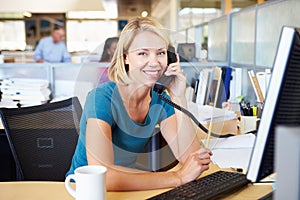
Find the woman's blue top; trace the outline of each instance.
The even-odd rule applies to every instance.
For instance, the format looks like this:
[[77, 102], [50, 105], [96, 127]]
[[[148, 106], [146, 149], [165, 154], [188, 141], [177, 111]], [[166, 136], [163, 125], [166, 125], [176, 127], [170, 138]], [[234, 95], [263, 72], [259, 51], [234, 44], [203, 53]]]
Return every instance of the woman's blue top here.
[[[86, 147], [85, 143], [86, 139], [86, 124], [88, 118], [95, 118], [100, 119], [106, 122], [111, 126], [114, 157], [114, 164], [132, 168], [135, 168], [135, 164], [139, 153], [143, 153], [146, 145], [150, 137], [155, 133], [154, 131], [157, 124], [174, 114], [174, 108], [160, 99], [155, 91], [151, 90], [151, 98], [150, 107], [144, 123], [137, 123], [130, 118], [125, 108], [115, 83], [113, 82], [106, 82], [89, 92], [87, 96], [80, 123], [80, 133], [76, 149], [72, 159], [72, 163], [70, 169], [67, 174], [73, 174], [76, 168], [82, 166], [87, 165]], [[164, 91], [163, 95], [169, 98]]]

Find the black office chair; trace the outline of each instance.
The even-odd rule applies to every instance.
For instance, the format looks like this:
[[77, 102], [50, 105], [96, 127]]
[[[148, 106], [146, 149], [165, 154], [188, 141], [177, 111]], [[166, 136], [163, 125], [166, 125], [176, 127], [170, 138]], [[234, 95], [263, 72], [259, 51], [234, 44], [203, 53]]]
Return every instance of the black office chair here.
[[76, 146], [79, 134], [79, 123], [82, 111], [82, 108], [77, 97], [73, 97], [66, 100], [29, 107], [19, 108], [4, 108], [0, 109], [1, 117], [9, 143], [16, 165], [17, 175], [16, 173], [17, 180], [34, 181], [64, 181], [66, 172], [67, 172], [70, 166], [72, 157]]

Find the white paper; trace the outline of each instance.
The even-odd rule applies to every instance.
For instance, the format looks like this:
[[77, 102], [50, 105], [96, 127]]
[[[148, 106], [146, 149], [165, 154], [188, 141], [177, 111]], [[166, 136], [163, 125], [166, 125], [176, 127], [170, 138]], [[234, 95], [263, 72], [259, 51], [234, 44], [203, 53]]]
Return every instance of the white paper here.
[[211, 158], [213, 163], [217, 164], [220, 168], [247, 168], [249, 163], [252, 150], [251, 148], [247, 148], [243, 149], [217, 149], [213, 150], [213, 155]]
[[[213, 154], [212, 158], [211, 158], [213, 162], [222, 168], [247, 168], [248, 166], [252, 150], [254, 145], [255, 139], [255, 135], [253, 134], [246, 134], [242, 135], [238, 135], [226, 138], [223, 138], [211, 139], [209, 143], [209, 150], [210, 148]], [[202, 140], [202, 144], [206, 144], [206, 140]]]
[[213, 122], [217, 122], [229, 120], [234, 119], [237, 117], [235, 113], [232, 111], [225, 109], [216, 108], [208, 105], [200, 105], [193, 102], [188, 102], [188, 109], [197, 119], [197, 120], [203, 124], [208, 124], [210, 121], [212, 117], [213, 121]]
[[[211, 150], [218, 149], [234, 149], [249, 148], [253, 148], [255, 137], [255, 135], [253, 134], [241, 134], [243, 135], [238, 135], [226, 138], [220, 138], [212, 139], [211, 138], [209, 147]], [[206, 140], [202, 140], [203, 144], [206, 144]]]

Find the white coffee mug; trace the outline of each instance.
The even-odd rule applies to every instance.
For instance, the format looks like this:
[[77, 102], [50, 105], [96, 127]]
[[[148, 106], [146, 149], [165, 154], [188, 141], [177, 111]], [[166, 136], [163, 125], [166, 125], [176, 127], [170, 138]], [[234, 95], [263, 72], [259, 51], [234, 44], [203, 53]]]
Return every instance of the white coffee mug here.
[[[68, 175], [65, 180], [65, 186], [68, 192], [77, 200], [105, 200], [106, 198], [106, 174], [107, 168], [103, 166], [89, 165], [90, 166], [85, 166], [79, 167], [75, 169], [75, 173], [73, 174]], [[76, 190], [71, 186], [70, 181], [74, 179], [76, 186]]]

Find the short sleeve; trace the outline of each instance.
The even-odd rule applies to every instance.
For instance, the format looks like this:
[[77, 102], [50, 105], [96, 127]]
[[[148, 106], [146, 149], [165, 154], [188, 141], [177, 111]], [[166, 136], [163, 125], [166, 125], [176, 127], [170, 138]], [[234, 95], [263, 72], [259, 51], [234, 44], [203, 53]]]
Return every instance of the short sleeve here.
[[112, 106], [111, 101], [111, 96], [110, 92], [111, 88], [108, 88], [104, 86], [104, 84], [100, 86], [91, 91], [87, 96], [86, 102], [85, 104], [84, 113], [86, 117], [86, 119], [91, 118], [95, 118], [103, 120], [112, 126], [114, 121], [113, 118], [111, 106]]

